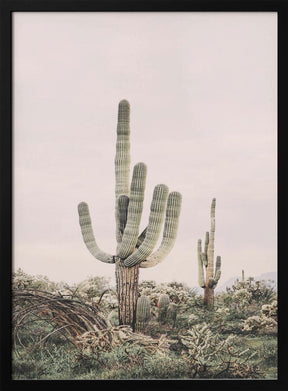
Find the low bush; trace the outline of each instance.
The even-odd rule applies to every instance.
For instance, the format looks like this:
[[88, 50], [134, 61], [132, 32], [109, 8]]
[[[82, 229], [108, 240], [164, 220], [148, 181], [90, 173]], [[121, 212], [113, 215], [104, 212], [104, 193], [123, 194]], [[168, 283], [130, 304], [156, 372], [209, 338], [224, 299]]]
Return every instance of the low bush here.
[[240, 340], [236, 337], [230, 334], [227, 338], [222, 338], [219, 333], [212, 332], [206, 323], [201, 325], [192, 326], [184, 335], [180, 336], [182, 344], [186, 347], [186, 351], [182, 352], [183, 357], [190, 366], [191, 376], [193, 378], [259, 378], [261, 374], [260, 369], [255, 365], [250, 363], [252, 358], [258, 353], [250, 349], [242, 349]]

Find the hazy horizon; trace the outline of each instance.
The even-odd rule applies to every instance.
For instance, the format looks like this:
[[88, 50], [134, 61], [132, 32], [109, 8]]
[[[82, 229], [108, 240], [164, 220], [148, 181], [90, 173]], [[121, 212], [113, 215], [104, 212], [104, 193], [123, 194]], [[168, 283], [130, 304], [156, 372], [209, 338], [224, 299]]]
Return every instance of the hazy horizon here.
[[222, 257], [222, 274], [219, 285], [244, 270], [247, 277], [277, 270], [277, 13], [270, 12], [146, 13], [102, 13], [13, 12], [13, 179], [14, 183], [13, 212], [13, 266], [33, 275], [46, 275], [53, 281], [79, 282], [92, 275], [107, 277], [114, 283], [114, 265], [103, 263], [93, 258], [84, 245], [78, 221], [77, 204], [85, 200], [89, 205], [96, 242], [103, 251], [114, 253], [116, 248], [114, 210], [114, 164], [118, 102], [127, 98], [131, 107], [131, 174], [134, 164], [142, 160], [148, 167], [143, 216], [140, 229], [146, 226], [154, 186], [159, 183], [167, 184], [170, 191], [179, 190], [183, 197], [177, 240], [173, 250], [161, 264], [149, 269], [140, 269], [140, 280], [148, 279], [160, 282], [175, 280], [193, 286], [197, 285], [198, 270], [197, 255], [197, 240], [210, 230], [210, 207], [212, 198], [216, 198], [215, 254]]

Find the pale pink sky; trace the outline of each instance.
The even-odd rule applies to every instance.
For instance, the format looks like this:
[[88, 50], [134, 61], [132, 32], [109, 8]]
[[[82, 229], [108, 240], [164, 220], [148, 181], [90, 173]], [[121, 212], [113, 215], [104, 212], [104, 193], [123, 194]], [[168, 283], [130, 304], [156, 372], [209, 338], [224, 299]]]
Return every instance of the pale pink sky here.
[[94, 231], [99, 246], [105, 251], [113, 253], [116, 247], [114, 213], [114, 164], [118, 102], [125, 97], [131, 104], [131, 145], [132, 165], [140, 161], [147, 163], [148, 171], [142, 227], [146, 227], [153, 187], [161, 182], [182, 193], [183, 201], [177, 241], [170, 255], [157, 267], [141, 270], [141, 278], [162, 281], [178, 280], [197, 286], [197, 240], [204, 237], [210, 226], [210, 205], [213, 197], [217, 198], [216, 219], [215, 253], [222, 256], [222, 282], [244, 270], [248, 276], [277, 270], [277, 238], [277, 13], [269, 13], [37, 13], [17, 12], [13, 14], [14, 172], [14, 266], [32, 274], [43, 274], [56, 281], [78, 282], [90, 275], [107, 276], [114, 284], [114, 266], [100, 262], [92, 257], [83, 243], [78, 222], [77, 205], [81, 200], [89, 203]]

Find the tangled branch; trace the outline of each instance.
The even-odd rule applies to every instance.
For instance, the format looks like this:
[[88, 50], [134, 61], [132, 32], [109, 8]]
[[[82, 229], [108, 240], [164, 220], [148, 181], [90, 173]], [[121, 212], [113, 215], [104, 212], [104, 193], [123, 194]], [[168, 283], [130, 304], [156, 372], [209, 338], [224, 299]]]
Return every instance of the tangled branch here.
[[79, 335], [91, 331], [96, 331], [107, 328], [110, 325], [98, 304], [90, 305], [82, 302], [82, 301], [55, 295], [50, 293], [41, 291], [24, 289], [20, 289], [13, 292], [13, 313], [12, 318], [14, 343], [15, 349], [19, 343], [23, 348], [27, 345], [21, 339], [21, 331], [40, 321], [47, 326], [44, 330], [45, 336], [41, 335], [35, 346], [39, 345], [45, 341], [52, 335], [56, 333], [62, 333], [72, 341]]
[[145, 354], [150, 355], [156, 353], [164, 355], [166, 353], [170, 345], [175, 341], [170, 340], [163, 334], [159, 339], [155, 339], [140, 333], [134, 333], [129, 325], [122, 325], [100, 330], [87, 332], [81, 335], [77, 336], [75, 341], [82, 354], [87, 356], [98, 351], [108, 351], [120, 345], [124, 347], [127, 354], [129, 354], [129, 351], [137, 348]]

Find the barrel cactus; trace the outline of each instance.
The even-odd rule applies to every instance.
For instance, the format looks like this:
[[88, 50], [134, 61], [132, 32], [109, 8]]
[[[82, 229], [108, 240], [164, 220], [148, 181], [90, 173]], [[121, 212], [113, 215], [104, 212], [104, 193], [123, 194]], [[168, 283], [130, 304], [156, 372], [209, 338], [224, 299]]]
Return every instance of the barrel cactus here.
[[216, 261], [215, 270], [214, 269], [214, 250], [215, 228], [215, 214], [216, 200], [215, 197], [212, 201], [211, 210], [211, 225], [210, 234], [206, 231], [204, 251], [202, 253], [202, 246], [201, 239], [198, 240], [198, 245], [197, 249], [198, 255], [198, 279], [200, 287], [204, 288], [204, 304], [209, 308], [213, 307], [214, 301], [214, 290], [220, 278], [221, 274], [221, 257], [219, 256], [216, 257]]
[[167, 319], [170, 324], [174, 327], [176, 322], [177, 315], [178, 305], [172, 302], [170, 303], [169, 304], [167, 310]]
[[140, 331], [141, 332], [144, 330], [148, 323], [150, 319], [150, 300], [148, 296], [143, 296], [139, 297], [137, 302], [136, 317], [136, 323], [135, 327], [136, 331]]
[[159, 297], [157, 305], [158, 309], [158, 319], [160, 323], [165, 323], [167, 319], [167, 313], [168, 307], [170, 303], [170, 299], [168, 294], [161, 294]]
[[[139, 228], [142, 213], [147, 169], [145, 164], [141, 162], [134, 166], [131, 184], [129, 186], [130, 164], [130, 104], [126, 99], [119, 102], [115, 164], [115, 201], [116, 235], [117, 244], [115, 254], [106, 253], [99, 248], [95, 240], [88, 206], [86, 202], [81, 202], [78, 207], [80, 225], [84, 242], [92, 255], [101, 262], [115, 264], [116, 270], [116, 284], [119, 309], [119, 324], [131, 325], [134, 330], [135, 324], [136, 307], [138, 296], [139, 268], [146, 268], [154, 266], [161, 262], [173, 248], [176, 238], [182, 198], [179, 192], [169, 192], [166, 185], [160, 184], [155, 187], [151, 204], [148, 225], [141, 234]], [[165, 220], [162, 240], [158, 249], [153, 251], [159, 238], [164, 220]]]

